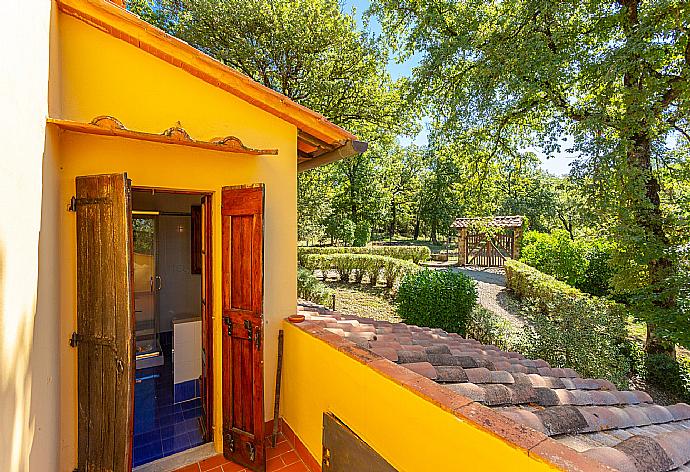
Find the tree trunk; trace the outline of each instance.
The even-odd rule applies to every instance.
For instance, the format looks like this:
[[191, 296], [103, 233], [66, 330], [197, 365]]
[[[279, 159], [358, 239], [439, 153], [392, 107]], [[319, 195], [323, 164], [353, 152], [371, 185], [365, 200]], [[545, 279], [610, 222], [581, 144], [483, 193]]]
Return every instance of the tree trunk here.
[[[636, 223], [659, 244], [666, 248], [670, 247], [670, 242], [664, 230], [660, 195], [661, 189], [659, 181], [653, 173], [651, 162], [651, 144], [649, 138], [642, 134], [633, 135], [634, 146], [628, 153], [628, 158], [631, 166], [640, 172], [645, 180], [645, 198], [640, 198], [635, 209]], [[665, 255], [648, 262], [649, 280], [650, 285], [656, 286], [655, 291], [660, 294], [663, 290], [663, 283], [672, 270], [673, 261]], [[648, 354], [655, 353], [662, 353], [675, 358], [675, 346], [671, 343], [660, 338], [657, 334], [656, 326], [652, 323], [647, 323], [647, 336], [645, 344], [645, 350]], [[666, 310], [673, 309], [677, 302], [673, 296], [668, 295], [664, 298], [658, 299], [653, 302], [659, 309]]]
[[417, 210], [415, 218], [415, 222], [413, 234], [413, 238], [416, 242], [418, 240], [420, 232], [420, 210]]
[[396, 207], [396, 203], [394, 199], [391, 202], [391, 220], [389, 230], [389, 238], [392, 242], [393, 237], [394, 237], [397, 224], [396, 220], [397, 218]]

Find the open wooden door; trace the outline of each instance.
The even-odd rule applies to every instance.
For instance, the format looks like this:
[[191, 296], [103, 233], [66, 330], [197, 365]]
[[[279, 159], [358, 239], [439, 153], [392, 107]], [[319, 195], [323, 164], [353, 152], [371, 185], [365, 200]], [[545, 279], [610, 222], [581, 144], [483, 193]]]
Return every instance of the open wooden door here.
[[[211, 195], [204, 195], [202, 199], [202, 204], [199, 209], [198, 219], [201, 227], [200, 241], [201, 255], [200, 261], [202, 278], [202, 355], [201, 383], [200, 387], [202, 411], [202, 425], [204, 429], [204, 441], [212, 441], [213, 395], [213, 328], [212, 257], [211, 231], [212, 211]], [[194, 226], [195, 211], [193, 206], [192, 210], [193, 226]]]
[[223, 367], [222, 383], [223, 405], [223, 445], [225, 457], [254, 471], [265, 471], [263, 372], [263, 235], [264, 185], [244, 187], [225, 187], [222, 192], [222, 245]]
[[78, 351], [78, 471], [108, 471], [121, 472], [130, 471], [132, 462], [131, 448], [133, 421], [133, 393], [135, 359], [133, 331], [134, 326], [131, 200], [130, 184], [125, 174], [80, 177], [76, 178], [76, 194], [71, 207], [77, 212], [77, 331], [72, 335], [71, 344]]

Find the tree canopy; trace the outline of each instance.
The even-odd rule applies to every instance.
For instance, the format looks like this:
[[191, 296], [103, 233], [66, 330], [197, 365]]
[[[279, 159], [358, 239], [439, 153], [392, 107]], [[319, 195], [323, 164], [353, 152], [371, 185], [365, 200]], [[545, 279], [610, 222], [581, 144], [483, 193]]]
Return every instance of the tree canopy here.
[[513, 149], [528, 144], [539, 144], [548, 154], [559, 150], [563, 135], [573, 135], [579, 158], [574, 174], [588, 190], [592, 209], [612, 225], [607, 232], [617, 241], [615, 288], [637, 306], [636, 315], [649, 322], [648, 349], [666, 350], [670, 341], [690, 342], [687, 315], [680, 310], [677, 301], [679, 293], [677, 243], [674, 237], [681, 230], [687, 243], [687, 231], [668, 221], [671, 215], [664, 205], [664, 174], [671, 164], [687, 167], [686, 153], [678, 152], [682, 140], [688, 138], [688, 108], [690, 101], [690, 43], [689, 39], [690, 7], [687, 2], [675, 0], [544, 1], [540, 0], [374, 0], [370, 13], [378, 15], [388, 39], [402, 57], [421, 52], [422, 58], [411, 83], [411, 95], [437, 116], [444, 139], [454, 140], [481, 132], [490, 142]]
[[[565, 229], [570, 239], [603, 237], [614, 251], [612, 289], [617, 299], [635, 307], [634, 314], [648, 325], [647, 350], [669, 352], [674, 342], [690, 346], [690, 295], [687, 288], [690, 277], [690, 185], [688, 109], [690, 100], [690, 6], [683, 0], [563, 0], [372, 0], [368, 15], [379, 20], [383, 32], [377, 36], [361, 28], [337, 0], [130, 0], [127, 7], [151, 22], [259, 82], [320, 113], [370, 143], [367, 153], [298, 175], [299, 240], [306, 242], [347, 241], [369, 230], [375, 238], [428, 237], [436, 243], [446, 240], [455, 217], [524, 214], [533, 230]], [[565, 149], [577, 156], [567, 177], [556, 177], [542, 171], [535, 149], [552, 157]], [[398, 59], [421, 58], [409, 77], [393, 80], [385, 67], [393, 55]], [[415, 136], [423, 115], [429, 127], [428, 145], [401, 145], [400, 136]]]

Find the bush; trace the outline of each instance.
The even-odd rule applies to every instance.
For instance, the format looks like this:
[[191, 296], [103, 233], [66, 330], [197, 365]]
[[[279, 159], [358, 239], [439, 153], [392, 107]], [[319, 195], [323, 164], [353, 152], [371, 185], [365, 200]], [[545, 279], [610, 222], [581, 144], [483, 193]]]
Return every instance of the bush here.
[[448, 332], [453, 332], [465, 335], [472, 310], [476, 304], [477, 294], [475, 282], [460, 272], [423, 270], [414, 274], [410, 274], [404, 277], [398, 291], [397, 298], [397, 305], [398, 313], [404, 322], [416, 325], [442, 329]]
[[690, 359], [682, 357], [674, 359], [664, 354], [651, 354], [647, 356], [645, 363], [645, 370], [647, 382], [654, 385], [675, 396], [681, 401], [690, 403]]
[[610, 281], [614, 274], [611, 264], [611, 248], [602, 243], [597, 243], [592, 245], [588, 248], [586, 257], [589, 262], [582, 281], [576, 287], [581, 290], [592, 295], [599, 296], [606, 296], [610, 291]]
[[504, 350], [508, 350], [512, 349], [514, 333], [509, 322], [496, 314], [480, 305], [476, 305], [470, 315], [466, 330], [466, 336], [487, 345], [494, 345]]
[[313, 270], [320, 270], [325, 275], [330, 270], [335, 270], [341, 281], [348, 282], [354, 272], [356, 282], [361, 283], [364, 274], [368, 274], [373, 285], [377, 283], [380, 272], [384, 269], [387, 287], [393, 287], [396, 281], [405, 275], [419, 270], [418, 266], [411, 262], [384, 256], [364, 254], [306, 254], [301, 257], [304, 267]]
[[529, 231], [525, 233], [522, 243], [520, 260], [544, 273], [554, 277], [573, 286], [577, 285], [583, 281], [586, 270], [587, 262], [584, 245], [572, 240], [567, 232], [562, 230], [557, 230], [550, 233], [543, 233], [535, 231]]
[[366, 247], [298, 247], [298, 257], [300, 264], [304, 264], [304, 257], [309, 254], [322, 254], [326, 255], [333, 254], [363, 254], [392, 257], [417, 263], [430, 259], [431, 253], [430, 248], [423, 246], [370, 246]]
[[625, 311], [622, 306], [603, 298], [590, 296], [527, 265], [513, 260], [508, 260], [505, 267], [508, 287], [526, 301], [524, 336], [520, 350], [526, 356], [545, 360], [555, 367], [571, 367], [586, 377], [605, 378], [620, 386], [626, 386], [631, 365], [625, 355], [626, 335]]
[[353, 245], [357, 247], [362, 247], [366, 246], [370, 239], [371, 233], [371, 226], [367, 221], [361, 221], [356, 224], [354, 232], [354, 238]]
[[333, 292], [324, 284], [314, 277], [312, 271], [298, 267], [297, 278], [298, 297], [321, 305], [327, 305], [330, 301]]
[[542, 272], [592, 295], [601, 296], [608, 293], [608, 287], [612, 272], [609, 262], [611, 257], [611, 247], [601, 240], [572, 240], [567, 232], [562, 230], [557, 230], [550, 233], [544, 233], [533, 231], [526, 232], [522, 242], [520, 260]]
[[623, 388], [627, 387], [630, 370], [630, 362], [624, 353], [625, 335], [625, 323], [623, 318], [589, 298], [570, 299], [566, 296], [547, 304], [547, 311], [542, 311], [541, 302], [528, 300], [523, 313], [526, 321], [519, 351], [527, 357], [544, 359], [554, 367], [569, 367], [575, 369], [582, 376], [592, 378], [604, 378]]

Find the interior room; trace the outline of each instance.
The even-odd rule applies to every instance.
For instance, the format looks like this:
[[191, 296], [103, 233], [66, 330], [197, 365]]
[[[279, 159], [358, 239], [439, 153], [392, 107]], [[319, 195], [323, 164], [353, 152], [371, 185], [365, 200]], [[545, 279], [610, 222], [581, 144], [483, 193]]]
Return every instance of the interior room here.
[[170, 193], [148, 189], [134, 189], [132, 195], [136, 360], [133, 451], [133, 466], [141, 465], [202, 444], [207, 437], [201, 396], [202, 364], [202, 304], [201, 209], [202, 195]]

